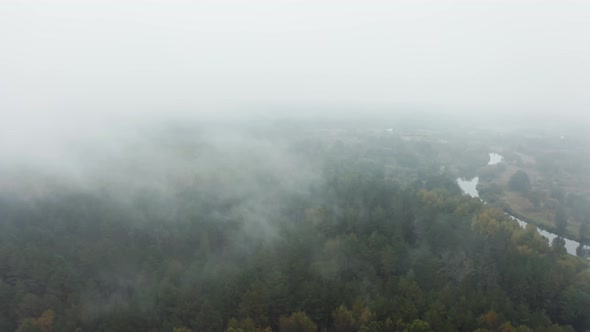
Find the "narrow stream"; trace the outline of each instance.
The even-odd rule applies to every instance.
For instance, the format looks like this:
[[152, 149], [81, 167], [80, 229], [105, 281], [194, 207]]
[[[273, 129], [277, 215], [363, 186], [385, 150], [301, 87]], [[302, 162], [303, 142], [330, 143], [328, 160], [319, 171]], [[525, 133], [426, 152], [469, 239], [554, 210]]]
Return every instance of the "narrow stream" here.
[[[477, 189], [477, 185], [479, 181], [479, 177], [475, 177], [471, 179], [467, 179], [459, 178], [457, 180], [458, 185], [460, 186], [464, 193], [473, 197], [479, 197]], [[576, 255], [576, 249], [579, 245], [579, 242], [565, 238], [565, 247], [568, 253], [572, 255]], [[487, 165], [494, 165], [499, 163], [503, 161], [503, 157], [496, 153], [489, 153], [490, 159]], [[557, 237], [557, 235], [537, 227], [538, 232], [544, 237], [548, 239], [550, 245], [552, 243], [553, 239]], [[526, 222], [508, 214], [508, 216], [517, 221], [520, 226], [524, 228], [527, 224]], [[585, 248], [589, 248], [586, 245]]]

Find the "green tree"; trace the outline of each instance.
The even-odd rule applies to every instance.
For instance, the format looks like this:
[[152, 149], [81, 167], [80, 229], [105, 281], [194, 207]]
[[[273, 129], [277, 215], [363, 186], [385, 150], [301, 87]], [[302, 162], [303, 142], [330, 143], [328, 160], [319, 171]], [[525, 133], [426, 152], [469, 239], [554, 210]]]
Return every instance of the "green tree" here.
[[363, 324], [358, 331], [359, 332], [382, 332], [383, 330], [384, 324], [381, 322], [373, 321], [367, 324]]
[[177, 328], [173, 328], [172, 332], [192, 332], [192, 330], [186, 327], [175, 327]]
[[253, 321], [249, 318], [243, 319], [239, 321], [235, 318], [231, 318], [228, 323], [228, 327], [225, 332], [256, 332], [256, 327]]
[[559, 237], [555, 237], [552, 241], [552, 250], [560, 254], [566, 254], [567, 252], [566, 248], [565, 247], [566, 242], [565, 242], [564, 238], [557, 236]]
[[533, 190], [535, 191], [530, 191], [527, 196], [528, 199], [535, 208], [540, 208], [541, 206], [541, 193], [537, 190]]
[[334, 330], [337, 332], [351, 332], [355, 331], [356, 325], [356, 320], [352, 311], [345, 306], [341, 305], [332, 313], [333, 319]]
[[555, 224], [557, 228], [557, 233], [562, 236], [565, 235], [566, 230], [568, 222], [568, 219], [567, 214], [564, 207], [563, 206], [559, 206], [556, 210], [555, 217]]
[[550, 197], [562, 203], [564, 202], [566, 195], [566, 193], [564, 189], [556, 186], [556, 187], [551, 188], [550, 192], [549, 193]]
[[200, 331], [219, 331], [223, 329], [224, 323], [219, 311], [216, 307], [213, 306], [207, 298], [205, 298], [196, 316], [191, 322], [194, 329]]
[[531, 183], [528, 175], [525, 171], [521, 170], [518, 170], [511, 176], [508, 183], [509, 187], [511, 190], [523, 193], [528, 193], [531, 189]]
[[255, 280], [252, 284], [249, 290], [245, 293], [239, 308], [240, 316], [251, 318], [258, 326], [264, 326], [269, 324], [268, 310], [269, 306], [268, 299], [268, 290], [260, 280]]
[[587, 243], [589, 241], [590, 231], [590, 216], [587, 216], [582, 223], [582, 224], [579, 229], [580, 237], [580, 242], [585, 243]]
[[404, 330], [404, 332], [427, 332], [431, 331], [431, 329], [428, 323], [424, 321], [417, 319], [408, 324], [408, 325]]

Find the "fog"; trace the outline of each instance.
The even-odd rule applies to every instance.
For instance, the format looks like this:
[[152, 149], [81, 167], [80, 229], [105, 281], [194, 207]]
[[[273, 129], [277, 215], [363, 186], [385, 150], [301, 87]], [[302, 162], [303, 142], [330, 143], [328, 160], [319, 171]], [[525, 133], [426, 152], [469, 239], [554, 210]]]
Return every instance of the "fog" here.
[[[386, 3], [382, 2], [214, 1], [147, 2], [117, 1], [84, 2], [64, 1], [5, 1], [0, 4], [0, 38], [4, 47], [0, 55], [0, 154], [3, 170], [31, 167], [49, 174], [63, 176], [82, 182], [98, 168], [108, 169], [128, 146], [148, 144], [146, 136], [178, 123], [191, 123], [210, 134], [235, 133], [247, 144], [250, 138], [243, 128], [261, 125], [270, 128], [277, 122], [301, 119], [317, 123], [324, 119], [393, 119], [419, 113], [418, 122], [488, 123], [505, 126], [543, 122], [585, 126], [590, 97], [584, 89], [590, 85], [590, 46], [585, 42], [590, 4], [583, 2], [545, 2], [537, 1], [505, 2], [427, 1]], [[154, 154], [132, 156], [150, 162]]]
[[65, 117], [94, 122], [111, 115], [131, 120], [156, 114], [237, 114], [268, 105], [354, 106], [360, 112], [377, 106], [392, 111], [406, 107], [461, 112], [519, 113], [549, 116], [583, 114], [590, 102], [584, 87], [590, 86], [590, 47], [586, 41], [590, 6], [587, 2], [495, 1], [340, 2], [258, 1], [181, 1], [177, 2], [101, 1], [89, 2], [59, 1], [3, 1], [0, 5], [0, 36], [3, 46], [0, 62], [1, 107], [4, 119], [24, 127], [32, 123], [63, 122]]
[[[583, 331], [589, 326], [587, 248], [580, 246], [572, 258], [555, 241], [551, 247], [536, 231], [536, 226], [587, 245], [590, 241], [590, 177], [588, 171], [590, 84], [590, 1], [132, 1], [0, 1], [0, 305], [0, 331], [38, 327], [44, 331], [219, 331], [288, 330], [289, 319], [311, 316], [309, 331], [330, 330], [337, 320], [355, 316], [357, 326], [342, 324], [352, 330], [401, 330], [471, 330], [530, 324], [535, 331], [557, 322]], [[454, 179], [476, 177], [483, 202], [463, 195]], [[504, 211], [528, 221], [524, 231]], [[502, 163], [487, 164], [490, 153], [502, 155]], [[248, 327], [233, 329], [234, 317]]]

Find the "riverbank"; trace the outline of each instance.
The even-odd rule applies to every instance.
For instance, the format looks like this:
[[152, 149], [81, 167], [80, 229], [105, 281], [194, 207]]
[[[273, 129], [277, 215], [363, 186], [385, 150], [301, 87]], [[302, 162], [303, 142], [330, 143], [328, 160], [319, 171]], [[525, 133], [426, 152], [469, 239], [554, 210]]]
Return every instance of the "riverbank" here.
[[[520, 227], [526, 227], [526, 225], [530, 223], [536, 227], [538, 232], [547, 239], [550, 245], [551, 245], [554, 238], [559, 237], [564, 238], [566, 251], [570, 254], [576, 256], [577, 254], [576, 250], [580, 244], [578, 241], [572, 239], [577, 238], [568, 232], [565, 236], [557, 235], [557, 231], [556, 227], [547, 226], [516, 211], [504, 200], [501, 199], [490, 204], [500, 207], [505, 213], [519, 223]], [[487, 202], [480, 196], [480, 192], [478, 188], [480, 180], [478, 176], [471, 179], [467, 179], [459, 178], [455, 180], [464, 193], [470, 196], [479, 198], [485, 203]], [[493, 158], [490, 152], [490, 163], [487, 165], [494, 165], [500, 162], [502, 157], [496, 154], [499, 158]], [[585, 249], [588, 249], [588, 245], [584, 244]], [[491, 162], [495, 159], [494, 163]]]
[[[528, 215], [521, 213], [509, 206], [503, 206], [502, 209], [507, 213], [519, 219], [527, 222], [536, 226], [537, 228], [545, 230], [552, 233], [557, 233], [559, 232], [556, 226], [552, 224], [546, 222], [542, 222], [534, 218], [532, 218]], [[579, 233], [575, 233], [569, 228], [564, 235], [565, 238], [575, 239], [576, 241], [580, 242]], [[583, 243], [586, 245], [590, 245], [590, 243]]]

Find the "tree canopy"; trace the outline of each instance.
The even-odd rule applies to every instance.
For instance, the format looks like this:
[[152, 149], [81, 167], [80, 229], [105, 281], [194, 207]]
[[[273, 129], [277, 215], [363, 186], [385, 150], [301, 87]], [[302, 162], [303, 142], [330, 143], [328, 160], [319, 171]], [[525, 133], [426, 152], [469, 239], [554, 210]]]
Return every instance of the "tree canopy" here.
[[511, 190], [523, 193], [528, 193], [531, 189], [531, 183], [528, 175], [525, 171], [521, 170], [518, 170], [510, 177], [509, 182], [509, 187]]
[[0, 331], [229, 331], [233, 332], [288, 331], [551, 331], [585, 330], [590, 328], [590, 274], [586, 261], [566, 254], [557, 241], [552, 248], [533, 226], [522, 229], [502, 212], [475, 199], [462, 195], [454, 179], [426, 166], [415, 166], [415, 172], [385, 172], [385, 163], [341, 154], [345, 146], [325, 150], [326, 162], [321, 166], [322, 178], [305, 190], [273, 191], [280, 179], [257, 176], [254, 187], [264, 200], [256, 201], [251, 194], [222, 195], [219, 190], [229, 170], [220, 169], [219, 182], [187, 181], [164, 193], [146, 191], [123, 200], [114, 193], [65, 188], [30, 199], [0, 194]]

